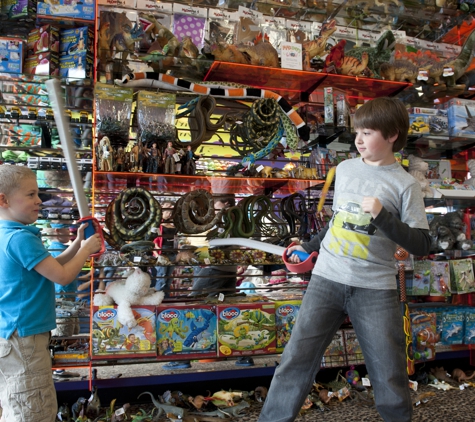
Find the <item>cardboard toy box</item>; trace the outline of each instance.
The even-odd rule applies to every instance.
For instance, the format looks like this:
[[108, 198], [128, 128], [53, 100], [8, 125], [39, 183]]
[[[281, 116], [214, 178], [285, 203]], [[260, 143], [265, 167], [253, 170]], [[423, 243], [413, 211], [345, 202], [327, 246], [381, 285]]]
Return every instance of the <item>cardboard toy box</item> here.
[[276, 352], [275, 311], [275, 304], [272, 302], [257, 302], [255, 303], [224, 304], [217, 306], [218, 324], [218, 355], [222, 357], [254, 355], [263, 354], [271, 354]]
[[32, 56], [39, 53], [48, 51], [55, 52], [59, 52], [59, 30], [57, 27], [48, 24], [34, 29], [30, 31], [28, 35], [27, 46], [27, 50], [28, 56]]
[[167, 306], [159, 306], [157, 309], [157, 317], [156, 321], [157, 331], [157, 340], [158, 360], [191, 359], [213, 357], [217, 357], [217, 338], [216, 331], [217, 323], [216, 310], [214, 306], [198, 304], [171, 304]]
[[344, 339], [344, 335], [343, 330], [338, 330], [335, 334], [332, 340], [326, 350], [322, 359], [321, 363], [321, 367], [329, 368], [330, 367], [338, 367], [347, 366], [346, 354]]
[[36, 19], [36, 0], [2, 0], [0, 3], [0, 13], [8, 16], [8, 18], [11, 24], [17, 23], [16, 18], [23, 18], [21, 22]]
[[355, 333], [354, 329], [343, 329], [344, 336], [344, 340], [347, 357], [347, 366], [355, 365], [364, 364], [364, 359], [361, 347]]
[[94, 32], [90, 27], [86, 26], [84, 27], [61, 30], [60, 33], [60, 40], [59, 51], [61, 55], [73, 55], [79, 53], [88, 51], [89, 53], [93, 53], [94, 43]]
[[475, 308], [471, 307], [466, 307], [465, 310], [465, 316], [464, 335], [464, 339], [463, 344], [475, 344]]
[[445, 307], [442, 317], [442, 333], [441, 344], [448, 345], [459, 344], [463, 344], [464, 337], [464, 333], [465, 311], [463, 307]]
[[43, 52], [26, 58], [24, 66], [24, 73], [33, 75], [50, 76], [59, 76], [59, 59], [57, 53], [49, 52]]
[[0, 37], [0, 72], [11, 73], [23, 73], [23, 65], [25, 53], [25, 42], [17, 38]]
[[456, 98], [449, 100], [447, 112], [449, 129], [449, 136], [458, 137], [465, 137], [470, 138], [475, 137], [475, 101]]
[[415, 107], [410, 109], [409, 110], [409, 129], [408, 133], [411, 135], [426, 134], [441, 136], [449, 136], [449, 127], [448, 123], [447, 110], [443, 109], [423, 108]]
[[276, 352], [281, 353], [290, 339], [291, 333], [296, 321], [302, 300], [284, 300], [275, 302], [275, 316], [276, 338]]
[[85, 51], [72, 55], [63, 55], [59, 57], [59, 61], [60, 67], [59, 73], [62, 78], [89, 79], [93, 79], [93, 66], [94, 60], [92, 55]]
[[50, 16], [61, 17], [76, 18], [86, 20], [95, 20], [95, 0], [86, 0], [83, 2], [79, 3], [74, 0], [58, 0], [53, 4], [42, 2], [38, 2], [37, 7], [37, 14], [40, 16]]
[[154, 306], [146, 306], [139, 305], [131, 307], [138, 324], [131, 329], [119, 323], [117, 319], [117, 306], [109, 306], [93, 307], [92, 359], [114, 358], [113, 359], [136, 357], [155, 357], [157, 353], [156, 348], [156, 315]]

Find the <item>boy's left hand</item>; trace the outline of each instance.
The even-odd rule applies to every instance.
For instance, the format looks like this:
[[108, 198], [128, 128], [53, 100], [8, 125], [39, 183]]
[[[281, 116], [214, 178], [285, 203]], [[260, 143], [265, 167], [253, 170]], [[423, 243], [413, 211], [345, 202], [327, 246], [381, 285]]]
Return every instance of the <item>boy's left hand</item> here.
[[369, 213], [370, 213], [373, 219], [377, 217], [381, 211], [383, 207], [379, 200], [377, 198], [373, 197], [364, 197], [361, 205], [364, 212]]

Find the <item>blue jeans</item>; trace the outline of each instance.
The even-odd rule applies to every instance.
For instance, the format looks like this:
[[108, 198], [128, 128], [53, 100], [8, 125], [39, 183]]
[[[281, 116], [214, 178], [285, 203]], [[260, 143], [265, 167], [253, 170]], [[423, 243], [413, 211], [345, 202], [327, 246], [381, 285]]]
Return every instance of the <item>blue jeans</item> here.
[[378, 290], [351, 287], [317, 276], [313, 274], [306, 292], [289, 342], [286, 346], [279, 365], [276, 370], [258, 422], [290, 422], [294, 421], [306, 397], [309, 393], [319, 369], [324, 352], [347, 315], [349, 315], [364, 355], [366, 366], [375, 394], [376, 408], [385, 422], [410, 422], [412, 414], [412, 405], [408, 383], [402, 314], [396, 290]]

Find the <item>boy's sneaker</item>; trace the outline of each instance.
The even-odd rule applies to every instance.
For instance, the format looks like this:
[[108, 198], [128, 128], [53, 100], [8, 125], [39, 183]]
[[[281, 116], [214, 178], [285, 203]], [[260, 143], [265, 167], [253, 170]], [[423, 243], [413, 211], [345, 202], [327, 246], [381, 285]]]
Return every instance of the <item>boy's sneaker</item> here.
[[191, 368], [191, 363], [188, 361], [173, 361], [175, 362], [170, 362], [162, 366], [163, 369], [171, 370], [180, 369], [186, 369]]
[[244, 367], [254, 366], [254, 362], [252, 357], [239, 357], [235, 363], [236, 366], [246, 366]]

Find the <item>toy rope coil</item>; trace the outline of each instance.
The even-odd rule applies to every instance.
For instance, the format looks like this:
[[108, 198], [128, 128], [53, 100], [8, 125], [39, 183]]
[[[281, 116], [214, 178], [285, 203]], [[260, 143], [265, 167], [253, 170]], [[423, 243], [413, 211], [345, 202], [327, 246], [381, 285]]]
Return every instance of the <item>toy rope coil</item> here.
[[126, 241], [133, 241], [142, 240], [151, 227], [157, 227], [161, 224], [162, 210], [160, 204], [148, 191], [142, 188], [128, 188], [123, 191], [110, 203], [106, 213], [105, 224], [109, 231], [106, 239], [113, 247], [118, 248], [122, 247]]
[[211, 194], [207, 190], [199, 189], [188, 193], [176, 202], [173, 211], [173, 221], [175, 226], [180, 232], [188, 234], [195, 234], [202, 233], [210, 229], [220, 221], [224, 210], [220, 210], [216, 215], [214, 207], [214, 200]]

